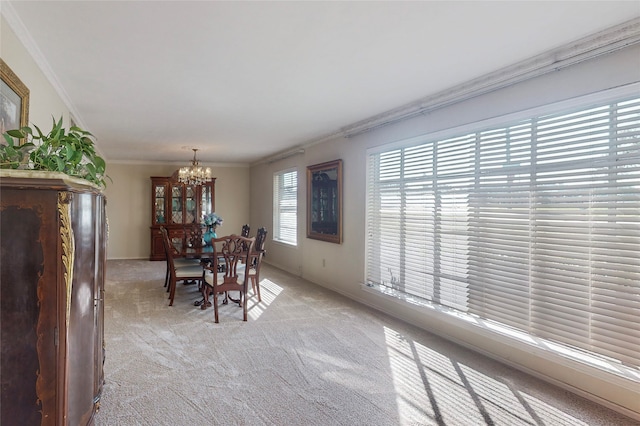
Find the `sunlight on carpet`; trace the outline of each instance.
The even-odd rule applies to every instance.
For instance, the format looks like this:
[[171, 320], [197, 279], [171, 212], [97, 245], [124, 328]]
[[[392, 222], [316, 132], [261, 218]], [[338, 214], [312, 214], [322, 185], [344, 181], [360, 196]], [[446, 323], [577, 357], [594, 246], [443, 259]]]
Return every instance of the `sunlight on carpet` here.
[[533, 396], [512, 388], [509, 384], [479, 372], [474, 369], [408, 338], [392, 328], [384, 327], [388, 354], [396, 392], [400, 418], [418, 419], [425, 416], [440, 424], [451, 424], [462, 417], [472, 424], [544, 424], [580, 426], [589, 425], [575, 417], [556, 408]]
[[270, 304], [274, 302], [283, 289], [278, 285], [267, 279], [263, 279], [260, 281], [261, 299], [261, 303], [256, 304], [248, 309], [248, 317], [252, 320], [256, 320], [263, 314]]

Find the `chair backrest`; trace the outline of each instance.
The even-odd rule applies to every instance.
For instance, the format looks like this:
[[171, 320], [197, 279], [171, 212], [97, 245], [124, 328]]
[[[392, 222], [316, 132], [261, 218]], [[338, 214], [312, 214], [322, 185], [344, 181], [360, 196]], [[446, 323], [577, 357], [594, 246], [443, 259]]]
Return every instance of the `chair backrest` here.
[[264, 245], [265, 247], [266, 237], [268, 232], [266, 228], [264, 227], [260, 227], [257, 232], [256, 237], [255, 247], [254, 250], [256, 251], [260, 251], [265, 252]]
[[198, 248], [203, 246], [203, 231], [201, 227], [193, 227], [185, 229], [185, 233], [187, 236], [188, 245], [191, 247], [195, 247]]
[[251, 261], [251, 268], [255, 270], [257, 275], [259, 273], [259, 269], [262, 259], [262, 257], [266, 255], [265, 245], [267, 233], [266, 227], [262, 227], [257, 230], [255, 245], [252, 252]]
[[161, 226], [160, 228], [160, 232], [162, 237], [162, 241], [164, 250], [166, 256], [168, 256], [168, 247], [167, 243], [168, 239], [168, 233], [165, 227]]
[[249, 264], [248, 260], [255, 243], [255, 238], [249, 238], [236, 235], [230, 235], [212, 239], [213, 253], [213, 268], [214, 290], [220, 291], [240, 290], [246, 292], [246, 287], [249, 277]]
[[168, 255], [168, 253], [171, 253], [173, 258], [174, 257], [179, 256], [180, 253], [179, 253], [178, 249], [174, 246], [169, 237], [168, 230], [164, 227], [160, 227], [160, 231], [162, 235], [163, 239], [163, 246], [165, 251], [165, 255], [169, 256]]
[[[248, 224], [242, 225], [241, 236], [244, 237], [248, 238], [250, 233], [250, 225]], [[246, 249], [247, 249], [246, 245], [245, 248]]]
[[162, 235], [163, 244], [167, 265], [168, 271], [173, 275], [175, 275], [174, 256], [174, 250], [170, 241], [167, 229], [164, 227], [160, 227], [160, 231]]

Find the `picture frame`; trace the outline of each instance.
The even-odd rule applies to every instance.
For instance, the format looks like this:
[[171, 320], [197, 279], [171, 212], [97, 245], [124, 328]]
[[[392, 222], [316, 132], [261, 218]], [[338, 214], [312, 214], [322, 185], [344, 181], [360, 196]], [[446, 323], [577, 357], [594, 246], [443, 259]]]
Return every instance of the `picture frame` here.
[[[0, 57], [0, 134], [9, 130], [18, 129], [28, 125], [29, 101], [29, 90], [26, 86]], [[20, 144], [25, 142], [21, 139]]]
[[343, 166], [342, 159], [307, 166], [307, 238], [340, 244], [342, 240], [342, 178]]

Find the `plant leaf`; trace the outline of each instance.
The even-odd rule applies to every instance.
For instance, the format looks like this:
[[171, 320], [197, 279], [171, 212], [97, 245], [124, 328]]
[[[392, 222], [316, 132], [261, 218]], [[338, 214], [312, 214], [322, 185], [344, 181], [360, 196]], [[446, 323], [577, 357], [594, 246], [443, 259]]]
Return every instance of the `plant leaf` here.
[[21, 139], [26, 137], [26, 136], [22, 131], [14, 129], [15, 130], [9, 130], [5, 133], [7, 134], [16, 138], [17, 138]]
[[67, 146], [63, 150], [64, 153], [65, 151], [65, 156], [67, 161], [71, 160], [75, 152]]
[[65, 164], [61, 158], [57, 156], [54, 157], [56, 165], [56, 170], [59, 171], [64, 172], [65, 170]]
[[106, 167], [106, 164], [103, 158], [99, 156], [96, 156], [94, 160], [94, 163], [98, 169], [99, 170], [104, 171]]
[[38, 136], [34, 136], [35, 139], [41, 139], [45, 136], [44, 135], [40, 129], [39, 130], [38, 126], [34, 125], [34, 127], [37, 131], [38, 132]]

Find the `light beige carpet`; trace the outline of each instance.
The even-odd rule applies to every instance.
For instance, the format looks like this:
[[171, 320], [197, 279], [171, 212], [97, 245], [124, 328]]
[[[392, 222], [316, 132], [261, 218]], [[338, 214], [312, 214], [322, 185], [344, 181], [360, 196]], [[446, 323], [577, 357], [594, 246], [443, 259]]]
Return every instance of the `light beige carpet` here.
[[249, 322], [242, 322], [242, 309], [232, 304], [221, 307], [220, 324], [214, 324], [213, 309], [203, 311], [192, 303], [199, 298], [196, 286], [178, 285], [174, 307], [169, 307], [163, 284], [165, 273], [164, 262], [138, 261], [108, 261], [105, 302], [106, 380], [96, 425], [537, 425], [637, 425], [628, 418], [479, 355], [265, 264], [262, 275], [262, 303], [258, 304], [255, 296], [249, 299]]

